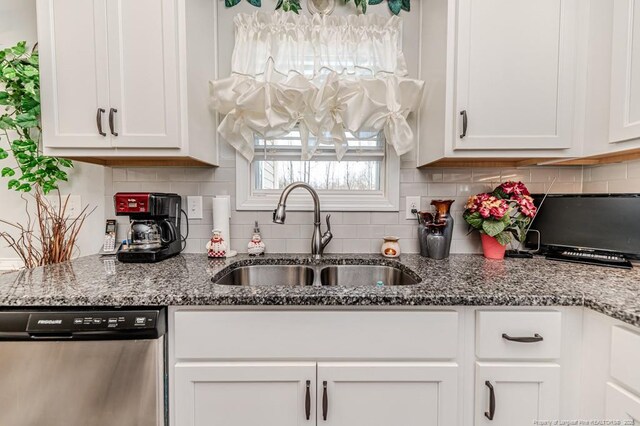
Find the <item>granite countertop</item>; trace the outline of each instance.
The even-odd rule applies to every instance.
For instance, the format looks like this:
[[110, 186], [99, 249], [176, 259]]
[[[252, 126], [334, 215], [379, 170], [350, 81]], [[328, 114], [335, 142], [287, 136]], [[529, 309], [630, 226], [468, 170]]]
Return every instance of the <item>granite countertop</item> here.
[[0, 275], [0, 307], [55, 306], [77, 307], [203, 305], [261, 305], [265, 306], [288, 305], [368, 306], [497, 305], [526, 306], [584, 306], [636, 326], [640, 326], [640, 269], [625, 270], [550, 261], [540, 257], [532, 259], [506, 259], [502, 261], [489, 261], [478, 255], [452, 255], [449, 259], [437, 261], [410, 254], [402, 255], [396, 262], [374, 254], [354, 255], [325, 255], [322, 264], [368, 263], [396, 265], [412, 271], [423, 280], [420, 284], [410, 286], [312, 287], [257, 286], [251, 287], [212, 285], [211, 278], [239, 265], [255, 263], [314, 263], [309, 256], [273, 254], [257, 258], [244, 255], [222, 260], [210, 260], [203, 254], [185, 254], [154, 264], [125, 264], [95, 255], [56, 265], [9, 273]]

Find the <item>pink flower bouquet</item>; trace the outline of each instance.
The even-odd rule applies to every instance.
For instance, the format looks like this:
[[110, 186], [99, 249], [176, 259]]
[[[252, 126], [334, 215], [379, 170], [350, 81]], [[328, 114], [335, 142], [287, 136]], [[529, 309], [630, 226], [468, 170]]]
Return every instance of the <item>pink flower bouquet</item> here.
[[495, 238], [503, 246], [509, 243], [514, 236], [518, 241], [523, 242], [526, 236], [526, 230], [537, 210], [526, 186], [521, 182], [508, 181], [501, 184], [490, 193], [484, 193], [472, 196], [468, 199], [463, 216], [471, 228]]

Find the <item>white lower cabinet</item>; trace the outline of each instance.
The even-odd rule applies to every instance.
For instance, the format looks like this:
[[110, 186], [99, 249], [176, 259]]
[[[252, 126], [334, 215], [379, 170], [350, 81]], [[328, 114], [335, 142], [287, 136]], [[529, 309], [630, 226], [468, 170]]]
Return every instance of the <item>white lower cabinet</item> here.
[[476, 367], [475, 404], [475, 425], [509, 426], [534, 424], [534, 420], [558, 420], [560, 412], [560, 366], [552, 363], [489, 363], [477, 362]]
[[[307, 362], [292, 362], [290, 363], [188, 363], [180, 364], [175, 367], [175, 424], [182, 426], [294, 426], [315, 424], [315, 400], [316, 364]], [[307, 391], [309, 400], [307, 405]]]
[[616, 385], [611, 383], [607, 383], [605, 408], [606, 412], [606, 419], [614, 421], [618, 421], [621, 423], [612, 423], [610, 424], [631, 425], [640, 425], [640, 398]]
[[458, 369], [456, 363], [318, 363], [317, 393], [318, 397], [318, 425], [335, 426], [387, 426], [391, 425], [414, 426], [447, 426], [457, 424], [457, 375]]
[[320, 424], [328, 426], [385, 426], [396, 424], [407, 426], [449, 426], [457, 423], [457, 365], [453, 363], [318, 363], [301, 362], [281, 363], [193, 363], [178, 364], [175, 369], [175, 425], [194, 426], [295, 426]]

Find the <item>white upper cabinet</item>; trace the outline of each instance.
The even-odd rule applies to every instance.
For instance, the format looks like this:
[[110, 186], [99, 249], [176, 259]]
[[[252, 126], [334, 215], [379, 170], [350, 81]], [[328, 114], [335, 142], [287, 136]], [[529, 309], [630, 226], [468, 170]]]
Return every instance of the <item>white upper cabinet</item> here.
[[610, 142], [615, 143], [640, 137], [640, 0], [613, 0], [613, 9], [612, 61], [611, 72], [611, 96], [609, 130]]
[[209, 80], [217, 78], [217, 35], [214, 23], [219, 1], [205, 0], [134, 0], [37, 0], [39, 41], [41, 62], [41, 86], [44, 153], [103, 164], [133, 165], [138, 164], [200, 165], [217, 164], [216, 117], [210, 113], [207, 96]]
[[420, 45], [420, 78], [425, 80], [428, 90], [418, 115], [418, 166], [432, 165], [465, 166], [484, 160], [494, 165], [501, 163], [517, 166], [523, 162], [579, 156], [581, 149], [575, 129], [581, 125], [576, 103], [585, 89], [580, 84], [587, 70], [579, 65], [586, 55], [580, 48], [585, 41], [582, 35], [589, 7], [580, 0], [433, 0], [420, 3], [422, 34]]
[[57, 0], [38, 2], [42, 116], [45, 144], [52, 147], [110, 147], [110, 140], [107, 136], [108, 78], [108, 67], [106, 7], [106, 0]]
[[134, 1], [108, 1], [110, 99], [109, 118], [113, 125], [113, 145], [120, 147], [180, 147], [179, 96], [176, 2], [172, 0], [138, 0]]
[[457, 127], [454, 150], [477, 150], [564, 149], [571, 148], [574, 104], [577, 0], [460, 0], [458, 14], [456, 113]]

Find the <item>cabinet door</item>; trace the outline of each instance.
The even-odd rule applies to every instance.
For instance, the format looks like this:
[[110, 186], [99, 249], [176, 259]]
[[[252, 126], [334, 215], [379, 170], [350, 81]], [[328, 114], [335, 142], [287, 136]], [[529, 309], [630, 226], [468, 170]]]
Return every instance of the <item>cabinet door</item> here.
[[107, 112], [114, 125], [108, 129], [113, 135], [113, 146], [125, 148], [168, 148], [181, 146], [180, 129], [179, 81], [177, 11], [177, 0], [139, 0], [133, 1], [107, 0], [109, 44], [109, 52], [110, 106]]
[[614, 14], [612, 56], [610, 121], [610, 142], [618, 142], [640, 137], [640, 0], [613, 0]]
[[[640, 425], [640, 398], [637, 396], [611, 383], [607, 383], [605, 410], [606, 408], [606, 419], [620, 421], [622, 425]], [[611, 423], [615, 424], [619, 423]]]
[[[572, 133], [575, 71], [576, 27], [579, 0], [459, 0], [457, 62], [457, 101], [455, 141], [454, 150], [511, 149], [562, 149], [571, 147]], [[465, 111], [468, 124], [463, 138], [464, 116]]]
[[[476, 363], [475, 405], [475, 425], [509, 426], [534, 424], [534, 420], [558, 420], [560, 403], [560, 366], [556, 364], [518, 363]], [[494, 409], [492, 413], [492, 398]], [[493, 414], [493, 419], [488, 418]]]
[[[38, 0], [37, 4], [41, 86], [41, 112], [43, 132], [43, 143], [45, 147], [67, 147], [100, 148], [109, 147], [111, 143], [107, 128], [108, 90], [108, 63], [106, 17], [106, 0]], [[99, 125], [103, 126], [104, 135], [99, 134]]]
[[[176, 425], [185, 426], [246, 426], [250, 425], [271, 426], [298, 426], [315, 424], [315, 387], [316, 363], [180, 363], [175, 368], [175, 383], [174, 416]], [[309, 408], [307, 419], [307, 400]]]
[[317, 384], [318, 406], [318, 424], [329, 426], [352, 426], [356, 425], [377, 426], [399, 425], [406, 426], [449, 426], [457, 424], [457, 365], [453, 363], [319, 363]]

